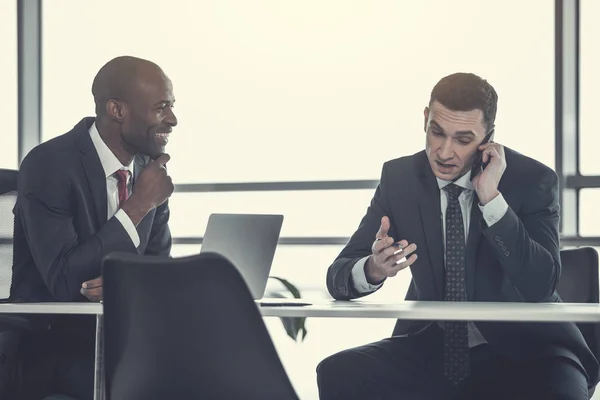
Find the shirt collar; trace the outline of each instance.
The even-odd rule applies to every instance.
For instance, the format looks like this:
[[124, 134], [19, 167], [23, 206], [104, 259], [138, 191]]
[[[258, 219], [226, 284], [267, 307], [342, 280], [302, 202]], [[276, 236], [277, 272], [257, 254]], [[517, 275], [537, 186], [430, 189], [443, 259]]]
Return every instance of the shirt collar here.
[[444, 188], [446, 186], [453, 183], [465, 189], [470, 190], [474, 190], [473, 185], [471, 179], [471, 171], [469, 171], [463, 175], [455, 181], [447, 181], [436, 177], [437, 182], [440, 190]]
[[98, 154], [100, 161], [105, 173], [105, 177], [107, 178], [113, 175], [118, 170], [122, 169], [129, 170], [133, 177], [133, 168], [134, 164], [133, 160], [128, 166], [123, 166], [101, 137], [94, 122], [89, 129], [89, 133], [95, 148]]

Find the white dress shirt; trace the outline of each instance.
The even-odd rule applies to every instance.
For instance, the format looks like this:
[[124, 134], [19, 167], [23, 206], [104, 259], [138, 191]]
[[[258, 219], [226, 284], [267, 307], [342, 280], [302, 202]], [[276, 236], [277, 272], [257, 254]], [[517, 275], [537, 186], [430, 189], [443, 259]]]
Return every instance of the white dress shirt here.
[[134, 169], [134, 162], [127, 166], [123, 166], [106, 144], [101, 137], [98, 131], [95, 123], [89, 128], [89, 133], [98, 155], [105, 174], [107, 191], [107, 220], [114, 216], [118, 219], [128, 234], [134, 246], [137, 248], [141, 242], [135, 226], [131, 219], [124, 211], [119, 209], [119, 198], [117, 180], [113, 174], [118, 170], [126, 170], [130, 171], [127, 183], [128, 193], [131, 194], [132, 188], [132, 180]]
[[[450, 184], [453, 183], [464, 188], [458, 199], [460, 204], [465, 234], [465, 242], [467, 241], [470, 223], [471, 207], [474, 193], [474, 189], [470, 178], [472, 173], [469, 171], [454, 182], [446, 181], [436, 178], [440, 192], [440, 198], [443, 228], [443, 244], [445, 249], [445, 236], [446, 212], [448, 201], [446, 191], [441, 189]], [[491, 226], [502, 218], [508, 210], [508, 205], [502, 195], [500, 194], [484, 206], [478, 205], [488, 226]], [[367, 293], [372, 292], [379, 288], [383, 283], [376, 285], [368, 284], [364, 268], [365, 264], [369, 256], [360, 259], [354, 266], [351, 275], [355, 289], [360, 293]], [[485, 340], [474, 324], [470, 321], [468, 325], [469, 331], [469, 347], [473, 347], [480, 344], [485, 343]], [[403, 238], [393, 238], [400, 241]]]

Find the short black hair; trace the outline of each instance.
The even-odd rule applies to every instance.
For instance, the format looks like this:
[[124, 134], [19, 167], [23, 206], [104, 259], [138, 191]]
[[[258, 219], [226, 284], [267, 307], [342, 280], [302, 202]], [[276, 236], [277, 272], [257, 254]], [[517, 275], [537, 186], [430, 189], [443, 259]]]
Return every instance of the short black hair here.
[[430, 108], [435, 100], [452, 111], [469, 111], [478, 109], [482, 111], [487, 130], [490, 131], [494, 126], [497, 109], [498, 96], [493, 86], [484, 79], [473, 73], [454, 73], [443, 78], [436, 84], [432, 90], [429, 103]]

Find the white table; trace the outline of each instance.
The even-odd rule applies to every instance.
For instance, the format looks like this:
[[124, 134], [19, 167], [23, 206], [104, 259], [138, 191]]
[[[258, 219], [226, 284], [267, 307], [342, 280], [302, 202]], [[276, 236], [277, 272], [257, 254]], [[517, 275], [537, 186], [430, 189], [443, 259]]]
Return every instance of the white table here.
[[430, 302], [408, 301], [397, 303], [377, 303], [366, 301], [359, 301], [339, 302], [334, 301], [317, 303], [310, 306], [289, 306], [261, 307], [262, 316], [283, 317], [299, 317], [388, 318], [416, 320], [457, 320], [480, 321], [519, 321], [542, 322], [600, 322], [600, 304], [556, 303], [509, 303], [487, 302]]
[[[509, 303], [477, 302], [429, 302], [405, 301], [398, 303], [381, 303], [360, 300], [347, 302], [333, 301], [320, 301], [308, 306], [279, 305], [275, 306], [260, 306], [260, 313], [266, 317], [291, 317], [362, 318], [390, 318], [424, 320], [510, 321], [551, 322], [600, 322], [600, 304], [556, 303]], [[104, 399], [103, 376], [103, 355], [102, 344], [103, 306], [99, 303], [0, 303], [0, 313], [64, 314], [97, 315], [95, 399]]]
[[[391, 318], [425, 320], [505, 321], [557, 322], [600, 322], [600, 304], [558, 303], [512, 303], [490, 302], [431, 302], [405, 301], [398, 303], [379, 303], [368, 301], [318, 301], [309, 306], [260, 306], [261, 314], [266, 317], [290, 317], [363, 318]], [[103, 315], [102, 303], [0, 303], [0, 313], [66, 314], [74, 314]]]

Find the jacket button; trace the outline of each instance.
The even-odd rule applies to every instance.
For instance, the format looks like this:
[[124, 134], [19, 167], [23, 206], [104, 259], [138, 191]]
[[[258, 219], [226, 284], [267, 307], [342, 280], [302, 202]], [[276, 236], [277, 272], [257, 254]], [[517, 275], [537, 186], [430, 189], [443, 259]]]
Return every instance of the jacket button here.
[[502, 245], [503, 247], [504, 243], [503, 241], [499, 241], [498, 243], [501, 247]]
[[504, 252], [505, 256], [507, 256], [507, 258], [510, 254], [510, 252], [506, 251], [505, 250], [505, 254]]
[[342, 286], [338, 286], [338, 289], [341, 293], [346, 294], [346, 286], [340, 285]]
[[495, 236], [494, 240], [498, 242], [499, 240], [500, 242], [500, 237], [499, 236]]

